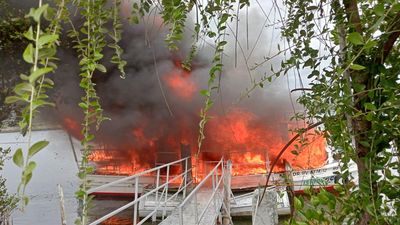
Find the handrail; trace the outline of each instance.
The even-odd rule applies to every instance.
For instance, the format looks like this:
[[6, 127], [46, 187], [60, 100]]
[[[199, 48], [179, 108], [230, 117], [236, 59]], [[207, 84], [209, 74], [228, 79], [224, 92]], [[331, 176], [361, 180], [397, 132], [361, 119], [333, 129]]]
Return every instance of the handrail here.
[[[147, 170], [131, 176], [120, 179], [98, 187], [90, 189], [88, 192], [91, 193], [122, 182], [129, 180], [134, 179], [134, 192], [135, 197], [134, 200], [128, 203], [105, 215], [89, 224], [90, 225], [95, 225], [99, 224], [125, 210], [134, 205], [133, 223], [138, 225], [142, 224], [155, 214], [159, 209], [161, 204], [165, 204], [181, 192], [186, 193], [186, 189], [191, 183], [191, 181], [188, 181], [188, 173], [191, 172], [192, 168], [188, 168], [188, 163], [191, 157], [187, 157], [161, 166], [160, 166]], [[156, 195], [156, 201], [159, 202], [155, 209], [148, 215], [144, 218], [138, 222], [138, 206], [141, 201], [149, 196], [155, 193]], [[157, 171], [156, 187], [149, 191], [139, 197], [138, 193], [139, 191], [139, 181], [140, 177], [149, 173]], [[181, 178], [183, 183], [178, 190], [172, 197], [168, 197], [168, 186], [178, 179]], [[176, 175], [170, 176], [170, 167], [175, 165], [185, 160], [185, 166], [182, 165], [182, 172]], [[167, 171], [165, 183], [160, 184], [160, 178], [161, 180], [160, 171], [163, 167], [167, 169]], [[158, 195], [161, 190], [160, 196]], [[165, 199], [163, 202], [163, 198]]]
[[215, 171], [220, 165], [221, 164], [223, 163], [223, 159], [221, 159], [218, 164], [214, 167], [212, 171], [210, 171], [208, 175], [204, 178], [202, 180], [192, 191], [187, 197], [181, 204], [182, 207], [198, 190], [199, 190], [201, 186], [203, 186], [205, 182], [206, 182], [208, 178], [212, 176]]
[[89, 195], [95, 192], [114, 185], [117, 184], [139, 177], [145, 174], [153, 172], [161, 169], [181, 162], [185, 160], [189, 160], [190, 158], [191, 157], [187, 157], [179, 160], [174, 161], [167, 164], [162, 165], [151, 169], [140, 172], [131, 176], [125, 177], [115, 181], [102, 185], [98, 187], [92, 188], [87, 191]]
[[[220, 187], [222, 183], [223, 184], [224, 174], [225, 176], [223, 159], [222, 157], [221, 159], [218, 163], [202, 180], [191, 192], [181, 204], [177, 207], [179, 214], [179, 223], [180, 225], [184, 225], [183, 218], [183, 207], [193, 198], [194, 198], [195, 210], [195, 224], [198, 224], [203, 218], [208, 208], [213, 200], [215, 201], [214, 197], [217, 193], [217, 191]], [[198, 215], [197, 202], [197, 198], [196, 194], [200, 189], [207, 181], [211, 176], [212, 178], [212, 193], [206, 204], [204, 208], [201, 212], [200, 216]], [[222, 171], [221, 172], [219, 179], [218, 177], [218, 168], [220, 168], [220, 166]], [[222, 186], [224, 189], [223, 185]]]

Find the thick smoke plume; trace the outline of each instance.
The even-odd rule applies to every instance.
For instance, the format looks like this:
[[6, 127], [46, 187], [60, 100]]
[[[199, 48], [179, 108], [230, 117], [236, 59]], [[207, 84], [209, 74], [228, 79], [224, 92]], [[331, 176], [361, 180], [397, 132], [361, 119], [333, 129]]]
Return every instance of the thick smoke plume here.
[[[108, 151], [117, 151], [118, 157], [135, 161], [142, 165], [153, 166], [163, 152], [179, 152], [180, 143], [189, 144], [193, 152], [197, 151], [199, 112], [204, 103], [204, 98], [200, 96], [199, 91], [206, 88], [213, 49], [207, 40], [201, 40], [199, 54], [194, 58], [192, 71], [183, 70], [180, 64], [189, 52], [190, 35], [184, 40], [179, 52], [172, 53], [165, 48], [164, 38], [165, 30], [157, 19], [144, 25], [131, 25], [124, 23], [123, 39], [120, 44], [125, 51], [123, 57], [128, 63], [126, 67], [126, 79], [121, 79], [117, 67], [106, 60], [107, 74], [95, 73], [94, 79], [104, 112], [112, 120], [104, 122], [96, 135], [96, 144], [105, 144]], [[234, 46], [234, 34], [226, 36], [233, 44], [229, 45], [224, 56], [224, 71], [220, 79], [220, 89], [214, 93], [215, 104], [210, 113], [213, 117], [206, 127], [206, 138], [202, 149], [204, 159], [213, 160], [223, 155], [243, 155], [250, 152], [259, 154], [272, 160], [280, 149], [289, 138], [288, 131], [289, 112], [294, 113], [286, 79], [279, 79], [272, 85], [267, 85], [262, 89], [257, 89], [251, 93], [251, 97], [239, 100], [244, 90], [252, 85], [252, 79], [258, 80], [271, 64], [252, 70], [247, 69], [257, 61], [262, 61], [262, 57], [271, 53], [271, 45], [265, 48], [264, 44], [274, 38], [262, 32], [263, 43], [257, 43], [256, 39], [261, 29], [259, 21], [264, 18], [252, 10], [253, 17], [250, 21], [254, 30], [248, 40], [244, 31], [240, 32], [239, 43], [250, 42], [250, 48]], [[83, 117], [81, 110], [77, 105], [83, 95], [79, 87], [79, 70], [77, 64], [77, 57], [73, 50], [65, 48], [59, 51], [61, 64], [55, 77], [56, 89], [54, 95], [57, 105], [53, 115], [64, 127], [79, 139], [80, 124]], [[112, 55], [112, 50], [106, 49], [104, 53], [108, 58]], [[295, 156], [287, 155], [287, 159], [293, 160]], [[240, 21], [240, 27], [244, 27], [244, 21]], [[246, 65], [244, 58], [248, 60]]]

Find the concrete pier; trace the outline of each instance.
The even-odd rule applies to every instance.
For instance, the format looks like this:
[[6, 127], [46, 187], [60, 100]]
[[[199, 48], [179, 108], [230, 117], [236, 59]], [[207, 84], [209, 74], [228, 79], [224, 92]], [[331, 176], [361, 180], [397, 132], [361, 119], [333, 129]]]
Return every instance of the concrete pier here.
[[254, 225], [277, 225], [278, 223], [277, 200], [277, 191], [273, 188], [268, 188], [265, 193], [264, 197], [261, 200], [261, 196], [263, 192], [263, 189], [256, 189], [254, 192], [253, 199], [252, 204], [253, 202], [252, 223]]

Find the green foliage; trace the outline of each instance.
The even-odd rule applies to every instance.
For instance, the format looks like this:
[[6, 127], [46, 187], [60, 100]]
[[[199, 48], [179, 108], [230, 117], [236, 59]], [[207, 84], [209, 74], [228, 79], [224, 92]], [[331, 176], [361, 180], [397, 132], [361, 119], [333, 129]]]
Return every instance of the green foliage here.
[[[399, 91], [398, 72], [400, 68], [399, 57], [399, 41], [391, 42], [389, 37], [399, 39], [392, 33], [399, 28], [400, 16], [399, 3], [395, 1], [333, 1], [326, 6], [317, 5], [312, 1], [285, 0], [289, 10], [288, 17], [282, 32], [291, 48], [289, 52], [290, 57], [282, 63], [282, 70], [286, 73], [304, 68], [301, 72], [306, 73], [311, 81], [311, 91], [303, 94], [298, 101], [306, 107], [307, 115], [301, 119], [322, 121], [330, 144], [340, 156], [342, 182], [336, 197], [326, 191], [311, 192], [301, 200], [295, 200], [297, 211], [294, 224], [365, 224], [397, 224], [400, 206], [400, 195], [394, 194], [398, 186], [389, 182], [399, 176], [398, 151], [398, 137], [400, 129], [399, 116]], [[357, 189], [350, 181], [349, 161], [357, 162], [359, 176]], [[320, 24], [315, 12], [320, 12], [323, 17], [329, 17], [329, 22]], [[322, 53], [313, 42], [321, 43], [326, 51]], [[352, 3], [360, 10], [354, 9]], [[329, 42], [337, 44], [331, 46]], [[331, 12], [325, 13], [328, 8]], [[320, 37], [330, 37], [325, 39]]]
[[[0, 221], [4, 221], [3, 222], [7, 221], [11, 213], [16, 207], [18, 201], [16, 197], [7, 193], [7, 190], [5, 184], [6, 179], [5, 181], [0, 172]], [[0, 147], [0, 171], [3, 171], [4, 161], [8, 159], [8, 154], [9, 154], [11, 150], [10, 148], [6, 148], [6, 149]]]
[[[265, 76], [250, 88], [247, 93], [284, 74], [305, 72], [310, 82], [310, 91], [303, 94], [297, 101], [306, 107], [308, 114], [298, 114], [296, 118], [311, 121], [322, 121], [329, 143], [341, 157], [340, 175], [343, 181], [336, 188], [336, 196], [322, 189], [318, 192], [307, 189], [305, 198], [294, 198], [296, 212], [294, 224], [341, 224], [346, 223], [397, 224], [400, 206], [398, 190], [399, 186], [399, 169], [398, 156], [400, 129], [399, 84], [398, 71], [400, 71], [398, 33], [400, 21], [400, 3], [394, 0], [374, 1], [345, 1], [317, 2], [310, 0], [286, 0], [287, 17], [282, 26], [282, 34], [289, 48], [282, 49], [278, 44], [278, 54], [288, 56], [277, 69], [271, 66], [272, 75]], [[93, 130], [98, 128], [105, 119], [92, 79], [98, 73], [106, 73], [107, 69], [103, 64], [103, 49], [107, 46], [115, 50], [110, 62], [116, 64], [121, 73], [121, 78], [125, 77], [124, 67], [127, 62], [122, 59], [123, 49], [118, 45], [122, 35], [122, 26], [119, 15], [120, 0], [113, 0], [111, 5], [105, 0], [93, 0], [81, 1], [75, 0], [74, 3], [84, 22], [75, 30], [74, 26], [68, 35], [74, 39], [74, 47], [79, 55], [80, 77], [80, 87], [86, 92], [79, 105], [85, 114], [82, 126], [82, 145], [84, 149], [78, 176], [81, 180], [80, 188], [75, 194], [82, 202], [82, 212], [77, 224], [87, 224], [90, 198], [87, 193], [90, 184], [86, 176], [94, 170], [88, 166], [88, 157], [93, 147], [90, 142], [94, 140]], [[23, 35], [27, 44], [22, 56], [25, 62], [33, 66], [28, 72], [20, 75], [21, 82], [14, 87], [14, 94], [6, 99], [7, 103], [23, 104], [22, 119], [19, 124], [23, 133], [28, 135], [28, 147], [15, 150], [13, 162], [23, 170], [20, 187], [20, 197], [26, 205], [29, 199], [23, 194], [37, 164], [31, 158], [48, 145], [47, 141], [31, 142], [32, 121], [36, 111], [44, 106], [51, 105], [45, 92], [53, 86], [53, 81], [46, 76], [56, 70], [55, 55], [61, 29], [59, 22], [69, 16], [63, 0], [57, 0], [57, 11], [45, 4], [31, 10], [27, 16], [36, 26], [27, 26]], [[185, 68], [190, 70], [190, 63], [196, 53], [199, 36], [215, 41], [215, 51], [211, 61], [207, 88], [199, 92], [206, 100], [200, 113], [198, 148], [200, 152], [205, 135], [205, 127], [210, 118], [208, 114], [213, 105], [213, 96], [219, 89], [219, 82], [223, 68], [223, 53], [226, 46], [227, 24], [237, 18], [235, 6], [240, 9], [249, 4], [248, 0], [228, 0], [208, 1], [204, 4], [190, 0], [181, 1], [171, 0], [156, 1], [142, 0], [132, 2], [131, 22], [136, 24], [154, 8], [161, 9], [161, 15], [170, 30], [165, 39], [169, 49], [175, 52], [184, 36], [184, 30], [189, 13], [195, 11], [196, 20], [192, 37], [193, 43], [187, 59], [182, 63]], [[356, 161], [360, 176], [357, 187], [350, 181], [349, 162]], [[49, 20], [49, 25], [44, 31], [40, 25], [43, 18]], [[320, 23], [319, 15], [329, 21]], [[112, 22], [112, 29], [105, 28], [108, 22]], [[299, 144], [306, 145], [307, 139], [301, 139]], [[318, 47], [313, 43], [322, 43]]]
[[167, 36], [165, 40], [169, 49], [172, 50], [178, 50], [177, 42], [182, 40], [184, 34], [184, 30], [185, 22], [187, 18], [189, 1], [179, 1], [163, 0], [162, 2], [163, 8], [162, 17], [165, 23], [170, 24], [170, 31]]
[[118, 45], [118, 43], [121, 39], [122, 31], [122, 25], [120, 21], [119, 10], [121, 4], [121, 0], [114, 0], [113, 2], [114, 4], [112, 10], [113, 26], [112, 24], [113, 29], [113, 33], [109, 36], [113, 39], [114, 43], [107, 45], [110, 47], [114, 49], [116, 53], [112, 56], [111, 61], [112, 63], [116, 64], [118, 68], [121, 73], [121, 78], [125, 79], [125, 72], [124, 68], [127, 63], [126, 61], [121, 58], [123, 53], [123, 49]]
[[[29, 19], [24, 17], [23, 13], [7, 4], [7, 1], [0, 1], [0, 58], [3, 66], [0, 72], [0, 126], [15, 126], [17, 118], [11, 115], [15, 114], [18, 117], [20, 106], [16, 104], [6, 104], [4, 99], [12, 93], [12, 89], [17, 82], [18, 78], [19, 77], [14, 75], [22, 72], [27, 69], [23, 61], [18, 57], [15, 56], [20, 54], [28, 43], [22, 34], [29, 28]], [[1, 10], [2, 9], [8, 9], [6, 10]]]
[[[93, 169], [88, 164], [88, 158], [93, 147], [91, 144], [94, 138], [92, 131], [93, 125], [98, 130], [101, 123], [108, 118], [103, 115], [103, 111], [100, 104], [100, 100], [95, 89], [95, 84], [91, 81], [96, 71], [106, 73], [107, 69], [102, 63], [104, 47], [108, 45], [116, 51], [110, 62], [117, 64], [123, 79], [125, 75], [124, 67], [127, 61], [122, 60], [121, 56], [123, 52], [121, 48], [118, 44], [121, 38], [121, 31], [122, 25], [119, 19], [119, 13], [120, 0], [115, 0], [111, 8], [107, 7], [107, 0], [96, 1], [90, 0], [88, 1], [77, 1], [75, 4], [84, 20], [83, 24], [79, 27], [79, 31], [73, 28], [69, 33], [69, 36], [75, 39], [75, 48], [79, 54], [80, 78], [81, 76], [80, 87], [84, 90], [85, 95], [79, 104], [84, 113], [84, 119], [81, 132], [83, 137], [81, 143], [83, 147], [83, 151], [78, 176], [81, 181], [80, 187], [76, 194], [77, 197], [82, 203], [80, 218], [76, 220], [76, 224], [80, 224], [84, 225], [88, 223], [88, 212], [91, 198], [86, 191], [91, 187], [86, 175], [92, 173]], [[105, 25], [110, 19], [113, 24], [113, 31], [109, 32]], [[107, 33], [111, 38], [113, 43], [108, 43], [106, 39]]]
[[[51, 9], [47, 4], [41, 5], [40, 1], [38, 9], [32, 8], [27, 15], [28, 18], [32, 18], [36, 25], [35, 27], [31, 26], [23, 35], [30, 42], [25, 49], [23, 53], [23, 58], [27, 64], [31, 64], [31, 68], [28, 75], [23, 74], [20, 76], [22, 81], [14, 87], [14, 91], [15, 95], [6, 97], [5, 102], [10, 104], [18, 102], [23, 105], [22, 114], [22, 119], [19, 123], [22, 133], [27, 136], [28, 142], [25, 155], [22, 148], [18, 148], [13, 155], [13, 162], [22, 169], [21, 181], [18, 187], [18, 194], [22, 202], [22, 207], [29, 203], [29, 199], [25, 194], [25, 190], [32, 177], [36, 164], [31, 158], [42, 149], [48, 145], [48, 141], [40, 141], [33, 144], [31, 140], [32, 130], [32, 122], [35, 115], [39, 108], [54, 104], [48, 101], [48, 96], [45, 94], [47, 89], [52, 88], [53, 83], [49, 78], [45, 78], [45, 75], [51, 72], [55, 69], [55, 64], [50, 64], [51, 60], [55, 60], [54, 55], [56, 51], [56, 43], [58, 39], [57, 29], [60, 19], [59, 14], [54, 17], [49, 16]], [[46, 18], [52, 21], [51, 26], [45, 31], [42, 30], [41, 23], [41, 18]], [[58, 10], [63, 10], [63, 7]]]

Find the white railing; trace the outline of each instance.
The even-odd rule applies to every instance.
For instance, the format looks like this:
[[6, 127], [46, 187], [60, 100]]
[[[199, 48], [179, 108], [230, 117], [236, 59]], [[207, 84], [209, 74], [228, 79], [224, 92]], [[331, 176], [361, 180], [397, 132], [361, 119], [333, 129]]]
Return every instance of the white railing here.
[[[109, 213], [89, 224], [90, 225], [97, 225], [125, 210], [133, 206], [134, 210], [133, 215], [133, 225], [140, 225], [147, 221], [151, 217], [156, 218], [152, 215], [157, 215], [158, 210], [162, 207], [164, 217], [166, 213], [166, 206], [168, 202], [175, 198], [181, 193], [183, 194], [183, 198], [185, 198], [187, 193], [187, 187], [192, 183], [192, 179], [188, 177], [191, 173], [192, 168], [188, 168], [190, 157], [188, 157], [166, 164], [141, 172], [134, 175], [117, 180], [88, 190], [88, 193], [91, 194], [105, 189], [106, 188], [128, 181], [132, 180], [134, 184], [134, 200], [123, 206]], [[154, 193], [157, 204], [153, 211], [139, 221], [138, 211], [139, 203]], [[145, 193], [139, 197], [139, 192], [140, 178], [150, 176], [154, 176], [156, 173], [155, 188]], [[181, 183], [177, 191], [171, 196], [168, 195], [168, 190], [171, 184], [175, 184], [181, 180]], [[182, 166], [182, 173], [175, 175], [170, 175], [170, 167], [179, 165]], [[163, 176], [161, 170], [166, 170], [166, 174]], [[165, 177], [165, 182], [162, 183], [163, 177]]]
[[[199, 224], [203, 220], [206, 213], [209, 208], [211, 203], [213, 202], [213, 206], [215, 210], [219, 212], [220, 208], [216, 206], [218, 205], [218, 200], [222, 205], [222, 195], [224, 187], [223, 182], [225, 173], [224, 162], [222, 158], [217, 164], [202, 180], [191, 192], [182, 203], [178, 206], [179, 218], [179, 224], [182, 225], [188, 224], [192, 222], [184, 222], [184, 210], [188, 210], [192, 209], [194, 210], [194, 214], [193, 218], [189, 218], [190, 220], [194, 220], [195, 224]], [[207, 195], [208, 199], [202, 198], [201, 201], [207, 201], [205, 205], [202, 205], [202, 210], [199, 215], [199, 206], [198, 202], [197, 195], [200, 191], [200, 189], [204, 187], [209, 190], [206, 186], [211, 178], [212, 189], [212, 193]], [[211, 216], [210, 214], [206, 216]]]

